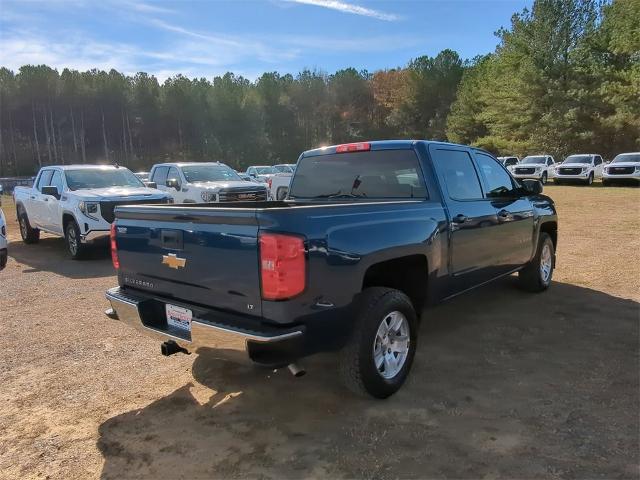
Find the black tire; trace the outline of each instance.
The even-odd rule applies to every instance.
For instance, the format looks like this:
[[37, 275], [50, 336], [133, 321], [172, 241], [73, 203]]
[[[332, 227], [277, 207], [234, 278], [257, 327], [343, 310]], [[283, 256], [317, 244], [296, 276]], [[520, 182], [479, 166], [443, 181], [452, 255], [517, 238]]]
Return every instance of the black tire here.
[[547, 172], [543, 172], [541, 179], [541, 183], [544, 185], [546, 185], [548, 180], [548, 176]]
[[27, 213], [23, 211], [18, 214], [18, 218], [20, 229], [21, 236], [25, 244], [33, 244], [38, 242], [40, 238], [40, 230], [32, 228], [28, 219]]
[[[410, 300], [403, 292], [393, 289], [382, 287], [372, 287], [364, 290], [357, 301], [355, 323], [351, 337], [340, 353], [339, 369], [343, 381], [350, 390], [358, 394], [366, 394], [376, 398], [383, 399], [390, 396], [400, 389], [408, 376], [416, 350], [418, 322], [414, 308]], [[374, 352], [378, 330], [382, 323], [393, 312], [400, 312], [407, 321], [409, 342], [404, 362], [396, 374], [390, 378], [385, 378], [376, 366], [374, 358]], [[391, 356], [396, 354], [389, 349]]]
[[69, 220], [65, 225], [65, 241], [68, 254], [72, 259], [76, 260], [84, 258], [86, 251], [86, 246], [81, 243], [80, 238], [80, 231], [77, 223], [73, 220]]
[[[541, 292], [545, 290], [550, 286], [555, 266], [555, 251], [553, 242], [550, 236], [546, 232], [541, 232], [536, 253], [533, 259], [519, 273], [519, 283], [521, 288], [527, 291], [534, 292]], [[543, 251], [545, 247], [549, 248], [550, 259], [551, 263], [548, 275], [544, 273], [541, 265], [542, 261]]]
[[587, 178], [586, 183], [589, 187], [590, 186], [593, 184], [594, 180], [594, 176], [593, 171], [591, 174], [590, 172], [588, 179]]

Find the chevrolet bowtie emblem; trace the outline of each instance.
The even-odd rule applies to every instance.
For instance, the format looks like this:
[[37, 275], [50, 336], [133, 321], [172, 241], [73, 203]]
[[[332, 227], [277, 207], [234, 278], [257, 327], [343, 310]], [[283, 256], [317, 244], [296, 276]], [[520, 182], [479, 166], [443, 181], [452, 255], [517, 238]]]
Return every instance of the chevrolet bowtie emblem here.
[[162, 260], [162, 264], [166, 264], [171, 268], [176, 269], [185, 267], [186, 263], [186, 259], [177, 257], [176, 254], [169, 254], [167, 255], [163, 255]]

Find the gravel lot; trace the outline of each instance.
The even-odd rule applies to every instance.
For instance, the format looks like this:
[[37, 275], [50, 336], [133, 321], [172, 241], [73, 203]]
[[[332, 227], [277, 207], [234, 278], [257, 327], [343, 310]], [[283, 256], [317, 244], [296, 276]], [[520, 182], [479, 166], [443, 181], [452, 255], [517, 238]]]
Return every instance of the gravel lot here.
[[13, 208], [6, 196], [3, 203], [9, 222], [9, 264], [0, 275], [0, 458], [0, 478], [218, 478], [241, 477], [282, 478], [324, 477], [409, 478], [636, 478], [640, 477], [638, 349], [640, 306], [640, 189], [549, 186], [545, 191], [557, 201], [560, 218], [558, 265], [551, 290], [537, 296], [518, 291], [511, 277], [426, 312], [420, 334], [420, 344], [410, 380], [398, 394], [385, 402], [352, 397], [339, 383], [330, 355], [307, 360], [308, 375], [298, 380], [285, 371], [244, 368], [215, 361], [207, 355], [161, 357], [158, 344], [104, 317], [104, 291], [116, 283], [106, 249], [83, 263], [66, 259], [62, 239], [45, 236], [38, 245], [24, 245], [20, 240]]

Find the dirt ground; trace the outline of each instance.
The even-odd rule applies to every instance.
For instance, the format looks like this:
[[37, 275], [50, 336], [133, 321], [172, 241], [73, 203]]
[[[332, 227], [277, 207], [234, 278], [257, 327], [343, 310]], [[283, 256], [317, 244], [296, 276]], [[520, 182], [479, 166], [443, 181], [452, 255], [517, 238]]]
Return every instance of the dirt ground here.
[[241, 367], [215, 361], [205, 354], [162, 357], [157, 343], [105, 317], [104, 291], [116, 283], [107, 251], [96, 251], [90, 260], [77, 263], [66, 258], [62, 239], [44, 236], [38, 245], [22, 244], [12, 206], [4, 199], [10, 239], [8, 267], [0, 277], [0, 478], [118, 479], [123, 478], [379, 478], [639, 478], [639, 350], [640, 302], [640, 189], [591, 187], [549, 186], [545, 191], [557, 201], [560, 218], [558, 265], [551, 289], [535, 296], [517, 290], [511, 277], [425, 312], [420, 334], [420, 343], [410, 379], [398, 394], [384, 402], [354, 397], [339, 384], [332, 356], [308, 359], [306, 376], [297, 380], [287, 372]]

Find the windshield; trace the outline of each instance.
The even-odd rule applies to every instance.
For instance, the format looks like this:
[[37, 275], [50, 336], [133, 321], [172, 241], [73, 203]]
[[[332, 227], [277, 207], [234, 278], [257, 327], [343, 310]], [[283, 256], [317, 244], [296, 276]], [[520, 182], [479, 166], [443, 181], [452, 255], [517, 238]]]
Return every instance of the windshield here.
[[621, 154], [616, 156], [612, 162], [612, 163], [629, 162], [640, 162], [640, 153], [636, 154]]
[[506, 166], [510, 166], [518, 164], [518, 162], [517, 158], [510, 157], [505, 159], [504, 164]]
[[288, 165], [274, 165], [273, 170], [277, 173], [293, 173], [293, 169], [292, 166]]
[[182, 171], [188, 183], [206, 182], [225, 181], [242, 181], [238, 174], [233, 170], [225, 165], [195, 165], [191, 166], [183, 166]]
[[272, 174], [276, 173], [276, 172], [273, 167], [254, 167], [255, 170], [258, 175], [265, 175]]
[[65, 175], [68, 187], [71, 190], [100, 188], [117, 187], [144, 187], [145, 185], [128, 169], [122, 167], [116, 168], [101, 169], [103, 168], [89, 169], [66, 170]]
[[546, 157], [544, 156], [527, 156], [519, 163], [524, 164], [545, 164], [546, 162]]
[[589, 155], [571, 155], [564, 160], [563, 163], [570, 163], [587, 164], [591, 164], [593, 158]]
[[378, 151], [332, 154], [304, 157], [298, 162], [290, 192], [290, 198], [320, 198], [329, 199], [362, 198], [372, 199], [383, 198], [426, 198], [427, 194], [419, 164], [415, 153], [410, 150], [385, 150]]

